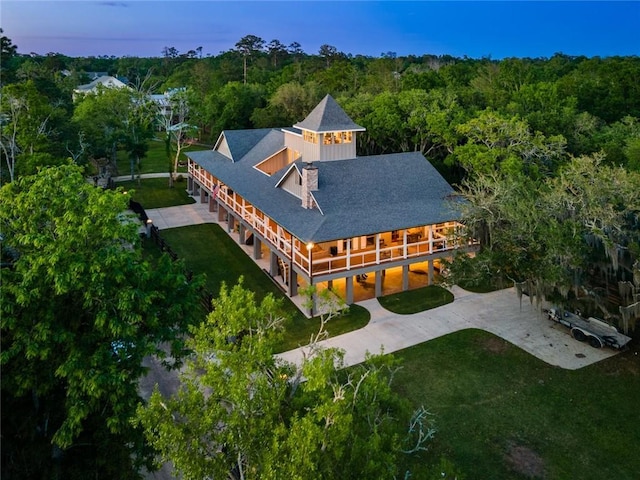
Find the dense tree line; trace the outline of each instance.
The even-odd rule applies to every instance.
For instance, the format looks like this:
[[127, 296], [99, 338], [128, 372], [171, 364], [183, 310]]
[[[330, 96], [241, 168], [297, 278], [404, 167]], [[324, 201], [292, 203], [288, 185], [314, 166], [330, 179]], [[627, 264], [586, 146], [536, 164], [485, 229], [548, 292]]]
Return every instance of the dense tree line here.
[[[559, 53], [549, 58], [507, 58], [502, 60], [462, 58], [430, 55], [399, 57], [390, 51], [378, 57], [344, 54], [331, 45], [323, 45], [317, 54], [306, 53], [298, 42], [287, 46], [276, 40], [268, 41], [253, 35], [246, 35], [233, 48], [214, 56], [202, 57], [201, 46], [182, 54], [173, 47], [165, 47], [158, 58], [114, 57], [71, 58], [54, 52], [43, 56], [17, 54], [10, 40], [3, 36], [3, 98], [24, 98], [26, 103], [39, 102], [68, 114], [72, 111], [71, 94], [73, 88], [84, 81], [82, 72], [101, 71], [127, 79], [132, 85], [159, 92], [172, 88], [188, 87], [190, 99], [190, 121], [199, 127], [201, 140], [212, 142], [223, 129], [287, 126], [300, 119], [327, 93], [332, 94], [354, 119], [368, 130], [360, 138], [359, 153], [366, 154], [403, 150], [420, 150], [454, 182], [464, 177], [461, 157], [469, 153], [453, 152], [460, 147], [466, 147], [469, 140], [463, 125], [472, 120], [484, 122], [499, 118], [515, 122], [539, 139], [563, 137], [566, 144], [564, 154], [579, 155], [605, 151], [604, 163], [640, 169], [640, 84], [640, 57], [575, 57]], [[63, 114], [56, 119], [49, 119], [50, 130], [66, 141], [48, 149], [55, 158], [66, 152], [60, 147], [74, 138], [74, 129], [64, 124]], [[48, 115], [43, 111], [30, 121], [34, 124]], [[32, 88], [30, 92], [18, 93], [16, 89]], [[10, 85], [32, 82], [32, 87]]]
[[[115, 57], [72, 58], [57, 53], [20, 55], [10, 39], [2, 35], [0, 69], [2, 221], [2, 303], [3, 435], [8, 427], [16, 433], [14, 447], [3, 445], [3, 468], [11, 465], [17, 478], [48, 467], [64, 473], [102, 470], [104, 479], [118, 475], [104, 469], [112, 455], [114, 468], [130, 466], [130, 458], [149, 459], [140, 426], [129, 423], [139, 402], [134, 388], [141, 356], [155, 351], [156, 342], [185, 331], [194, 321], [188, 308], [194, 294], [177, 267], [162, 263], [155, 269], [142, 260], [135, 235], [116, 213], [125, 208], [124, 195], [98, 195], [81, 177], [111, 159], [119, 149], [128, 152], [132, 175], [155, 128], [153, 107], [145, 100], [148, 93], [184, 87], [182, 121], [198, 126], [200, 141], [212, 143], [223, 129], [289, 126], [303, 118], [327, 92], [334, 96], [356, 122], [368, 130], [357, 138], [359, 155], [419, 150], [460, 190], [467, 236], [481, 240], [481, 251], [472, 259], [460, 258], [449, 268], [452, 281], [507, 280], [536, 299], [553, 298], [570, 303], [587, 296], [593, 308], [632, 328], [632, 306], [640, 287], [639, 247], [640, 137], [640, 57], [587, 58], [556, 54], [549, 58], [476, 59], [429, 55], [400, 57], [389, 51], [377, 57], [347, 54], [326, 43], [315, 53], [306, 53], [298, 42], [287, 45], [248, 34], [233, 49], [203, 58], [201, 46], [183, 53], [166, 46], [157, 58]], [[103, 72], [125, 78], [131, 88], [73, 100], [73, 89], [89, 80], [85, 72]], [[626, 285], [617, 305], [609, 303], [610, 290]], [[106, 263], [117, 266], [116, 275], [93, 266]], [[161, 302], [155, 303], [157, 292], [151, 285], [167, 291]], [[117, 322], [104, 324], [107, 305]], [[179, 326], [172, 324], [167, 312], [184, 318]], [[151, 332], [140, 319], [153, 319]], [[155, 447], [170, 451], [171, 441]], [[234, 462], [223, 455], [226, 469]], [[259, 458], [265, 466], [274, 459]], [[128, 353], [120, 347], [137, 347]]]

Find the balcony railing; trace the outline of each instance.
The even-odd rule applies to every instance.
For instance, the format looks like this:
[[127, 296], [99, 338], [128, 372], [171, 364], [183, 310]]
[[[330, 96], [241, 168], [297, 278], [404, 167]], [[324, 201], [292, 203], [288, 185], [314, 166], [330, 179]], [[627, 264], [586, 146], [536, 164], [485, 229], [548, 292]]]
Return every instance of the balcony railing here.
[[[423, 257], [442, 252], [454, 250], [463, 246], [460, 241], [435, 229], [431, 229], [431, 233], [427, 238], [406, 234], [389, 245], [379, 244], [360, 249], [345, 249], [341, 252], [315, 247], [310, 252], [305, 244], [277, 225], [274, 221], [226, 186], [224, 185], [218, 189], [217, 198], [227, 209], [239, 217], [266, 240], [268, 243], [310, 276], [331, 274], [409, 259]], [[217, 182], [207, 171], [196, 167], [190, 162], [189, 173], [202, 185], [212, 193]]]

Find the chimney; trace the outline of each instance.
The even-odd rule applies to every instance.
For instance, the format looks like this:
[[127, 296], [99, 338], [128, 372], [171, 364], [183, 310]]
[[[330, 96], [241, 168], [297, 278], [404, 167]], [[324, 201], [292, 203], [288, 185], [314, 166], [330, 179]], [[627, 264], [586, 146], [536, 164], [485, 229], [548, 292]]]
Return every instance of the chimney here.
[[311, 192], [318, 191], [318, 171], [317, 167], [314, 167], [312, 163], [307, 163], [302, 170], [302, 188], [301, 192], [302, 202], [302, 207], [308, 209], [314, 208], [314, 201]]

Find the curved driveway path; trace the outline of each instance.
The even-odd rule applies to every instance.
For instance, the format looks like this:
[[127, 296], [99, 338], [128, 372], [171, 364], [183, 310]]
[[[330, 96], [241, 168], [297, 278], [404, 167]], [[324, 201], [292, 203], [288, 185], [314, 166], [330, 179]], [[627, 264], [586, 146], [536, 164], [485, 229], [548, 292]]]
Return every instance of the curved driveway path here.
[[[608, 348], [595, 349], [572, 338], [567, 328], [549, 320], [529, 303], [529, 298], [523, 295], [522, 308], [513, 288], [482, 294], [471, 293], [455, 286], [451, 290], [455, 297], [454, 302], [444, 306], [411, 315], [400, 315], [387, 311], [374, 299], [357, 303], [371, 312], [371, 319], [368, 325], [359, 330], [325, 340], [320, 345], [340, 348], [345, 351], [345, 365], [352, 365], [364, 361], [366, 352], [379, 353], [382, 347], [387, 354], [463, 329], [476, 328], [491, 332], [550, 364], [567, 369], [577, 369], [614, 355], [617, 351]], [[147, 210], [147, 214], [160, 229], [205, 223], [217, 223], [217, 215], [209, 212], [207, 204], [195, 203], [187, 205]], [[297, 349], [278, 355], [282, 358], [296, 362], [301, 360], [303, 349]]]
[[[391, 353], [462, 329], [475, 328], [491, 332], [550, 364], [567, 369], [577, 369], [615, 355], [616, 351], [608, 348], [595, 349], [572, 338], [567, 328], [550, 320], [529, 303], [528, 297], [523, 296], [522, 308], [513, 288], [482, 294], [471, 293], [455, 286], [451, 290], [454, 294], [454, 302], [437, 308], [410, 315], [397, 315], [382, 308], [376, 298], [358, 303], [371, 312], [371, 319], [368, 325], [359, 330], [328, 339], [319, 343], [325, 347], [336, 347], [345, 350], [345, 365], [352, 365], [364, 361], [366, 352], [379, 353], [382, 347], [385, 353]], [[279, 354], [282, 359], [299, 363], [305, 347]]]

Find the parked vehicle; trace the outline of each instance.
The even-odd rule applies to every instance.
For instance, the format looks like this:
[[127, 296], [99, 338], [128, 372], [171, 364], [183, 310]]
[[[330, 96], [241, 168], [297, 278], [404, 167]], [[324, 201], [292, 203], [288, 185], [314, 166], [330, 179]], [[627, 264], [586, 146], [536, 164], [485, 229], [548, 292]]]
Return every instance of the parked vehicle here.
[[578, 314], [569, 312], [556, 307], [547, 310], [549, 319], [562, 324], [570, 328], [572, 336], [579, 341], [587, 341], [593, 348], [600, 348], [607, 346], [618, 349], [624, 347], [632, 338], [620, 333], [615, 327], [601, 320], [591, 317], [585, 319]]

